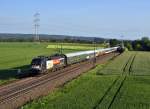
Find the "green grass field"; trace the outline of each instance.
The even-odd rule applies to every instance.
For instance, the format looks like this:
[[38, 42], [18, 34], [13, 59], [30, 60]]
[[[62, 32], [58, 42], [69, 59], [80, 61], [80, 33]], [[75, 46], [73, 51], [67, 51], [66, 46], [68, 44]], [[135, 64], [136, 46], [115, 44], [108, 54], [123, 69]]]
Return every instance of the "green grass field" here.
[[[1, 42], [0, 45], [0, 84], [6, 83], [12, 80], [14, 80], [16, 79], [17, 69], [21, 69], [23, 70], [28, 69], [30, 63], [33, 57], [35, 57], [41, 55], [48, 55], [56, 53], [59, 51], [60, 46], [58, 46], [58, 44], [54, 43], [40, 43], [42, 44], [34, 43], [35, 42], [31, 43], [27, 42], [26, 44], [25, 42], [21, 43], [17, 42], [13, 43], [7, 43]], [[65, 53], [86, 50], [83, 48], [91, 49], [92, 44], [80, 44], [62, 43], [63, 53]], [[47, 48], [48, 46], [52, 48]], [[56, 47], [57, 44], [58, 47]], [[68, 48], [65, 47], [69, 46], [68, 47]]]
[[62, 88], [60, 88], [51, 93], [47, 96], [34, 101], [22, 107], [24, 109], [150, 109], [150, 75], [149, 77], [150, 71], [150, 52], [125, 52], [116, 58], [107, 63], [103, 65], [99, 65], [99, 66], [78, 78], [67, 84]]
[[138, 52], [138, 53], [134, 62], [133, 66], [132, 70], [133, 68], [132, 74], [135, 75], [150, 75], [150, 52]]
[[104, 94], [107, 90], [107, 88], [111, 86], [113, 82], [117, 79], [117, 76], [104, 76], [106, 77], [100, 76], [96, 76], [95, 72], [98, 72], [96, 71], [102, 67], [100, 66], [95, 69], [90, 71], [77, 79], [66, 85], [65, 86], [65, 87], [61, 89], [61, 88], [56, 91], [55, 91], [48, 96], [33, 102], [32, 103], [25, 106], [24, 108], [26, 109], [30, 108], [31, 109], [52, 109], [92, 109], [95, 105], [95, 104]]
[[150, 77], [148, 76], [144, 77], [146, 76], [132, 76], [128, 77], [117, 96], [114, 102], [111, 107], [111, 109], [149, 109], [150, 107]]
[[110, 75], [115, 74], [113, 75], [118, 74], [119, 74], [123, 73], [124, 67], [125, 67], [127, 62], [130, 61], [131, 61], [131, 59], [135, 53], [136, 52], [126, 52], [124, 53], [119, 56], [114, 60], [110, 62], [108, 62], [110, 63], [106, 65], [103, 70], [100, 71], [99, 74], [112, 74]]
[[[82, 45], [78, 43], [73, 44], [65, 43], [64, 45], [63, 43], [63, 48], [66, 49], [71, 49], [80, 50], [78, 49], [86, 50], [90, 50], [88, 49], [93, 50], [93, 44], [91, 47], [91, 44], [82, 44]], [[53, 48], [51, 49], [56, 48], [60, 48], [62, 47], [57, 44], [58, 43], [53, 43], [51, 44], [50, 44], [46, 47], [49, 48]], [[97, 49], [100, 48], [102, 48], [102, 45], [97, 45]]]

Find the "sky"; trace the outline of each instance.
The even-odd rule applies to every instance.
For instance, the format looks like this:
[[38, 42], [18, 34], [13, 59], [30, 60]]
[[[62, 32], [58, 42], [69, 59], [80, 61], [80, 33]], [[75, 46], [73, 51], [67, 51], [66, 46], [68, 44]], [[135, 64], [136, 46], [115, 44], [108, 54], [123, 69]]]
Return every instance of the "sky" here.
[[27, 34], [30, 33], [34, 33], [34, 25], [33, 21], [34, 19], [33, 15], [37, 12], [41, 13], [40, 14], [40, 24], [39, 33], [44, 34], [50, 34], [80, 36], [101, 37], [105, 38], [132, 39], [138, 39], [144, 36], [150, 36], [150, 0], [0, 0], [0, 33], [23, 33]]

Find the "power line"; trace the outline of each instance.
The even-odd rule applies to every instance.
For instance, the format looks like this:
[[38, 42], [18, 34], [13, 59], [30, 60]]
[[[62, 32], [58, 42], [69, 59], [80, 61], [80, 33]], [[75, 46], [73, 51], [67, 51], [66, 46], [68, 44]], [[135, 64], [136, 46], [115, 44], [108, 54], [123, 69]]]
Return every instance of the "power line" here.
[[35, 35], [34, 39], [35, 41], [39, 41], [39, 31], [40, 23], [39, 25], [40, 20], [39, 16], [40, 18], [40, 14], [38, 12], [34, 14], [34, 23]]

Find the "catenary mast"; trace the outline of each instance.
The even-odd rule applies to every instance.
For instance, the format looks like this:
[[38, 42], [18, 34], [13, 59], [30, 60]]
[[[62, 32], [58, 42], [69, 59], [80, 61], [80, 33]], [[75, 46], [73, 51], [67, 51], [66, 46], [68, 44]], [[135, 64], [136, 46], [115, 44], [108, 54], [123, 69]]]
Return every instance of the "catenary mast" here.
[[40, 42], [39, 41], [39, 29], [40, 23], [39, 25], [40, 20], [39, 16], [40, 18], [40, 14], [38, 12], [34, 14], [34, 28], [35, 30], [34, 35], [35, 33], [34, 41]]

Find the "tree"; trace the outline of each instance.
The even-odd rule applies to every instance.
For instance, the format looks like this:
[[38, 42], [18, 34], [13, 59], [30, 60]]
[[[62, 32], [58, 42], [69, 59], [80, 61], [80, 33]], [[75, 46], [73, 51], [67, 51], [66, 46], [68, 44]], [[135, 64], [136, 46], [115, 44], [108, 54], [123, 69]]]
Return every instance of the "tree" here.
[[142, 37], [141, 41], [142, 40], [144, 42], [149, 42], [149, 38], [147, 37]]
[[142, 50], [142, 48], [141, 44], [137, 43], [135, 46], [135, 50]]
[[110, 39], [110, 41], [109, 42], [111, 47], [112, 47], [117, 45], [121, 42], [116, 39]]
[[133, 50], [132, 46], [130, 42], [126, 42], [125, 45], [128, 49], [129, 50]]
[[141, 40], [142, 47], [144, 51], [150, 50], [148, 49], [150, 48], [149, 43], [150, 41], [148, 37], [143, 37]]

